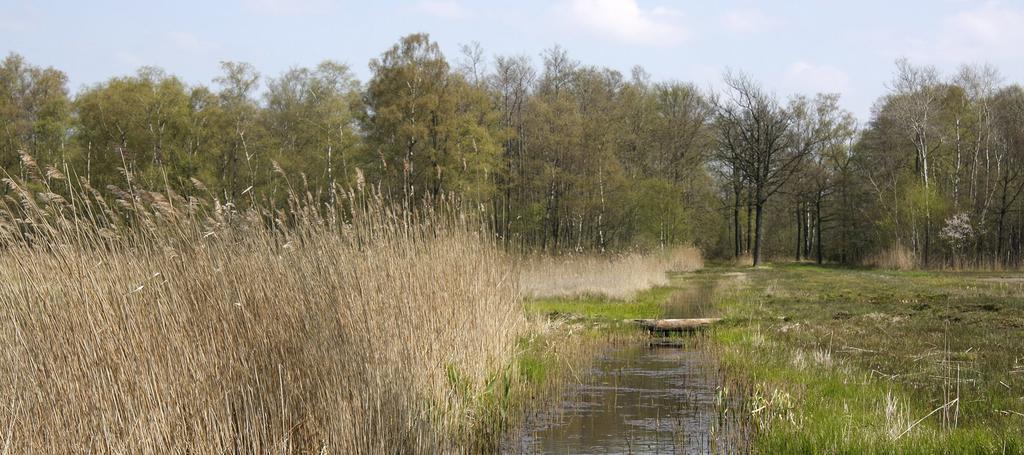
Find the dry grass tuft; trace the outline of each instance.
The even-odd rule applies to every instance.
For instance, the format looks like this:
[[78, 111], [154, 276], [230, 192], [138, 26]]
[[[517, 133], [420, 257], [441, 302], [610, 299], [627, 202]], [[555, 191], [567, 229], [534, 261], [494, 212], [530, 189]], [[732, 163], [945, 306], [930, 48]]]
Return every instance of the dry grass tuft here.
[[884, 409], [886, 434], [890, 440], [897, 440], [903, 435], [907, 428], [910, 428], [912, 424], [906, 404], [900, 402], [899, 398], [890, 391], [887, 391], [885, 398]]
[[751, 267], [753, 264], [753, 256], [749, 253], [744, 253], [733, 260], [734, 266], [739, 267]]
[[691, 247], [678, 247], [668, 252], [669, 258], [668, 270], [674, 272], [693, 272], [704, 268], [703, 254], [698, 248], [690, 246]]
[[601, 296], [609, 298], [629, 300], [640, 291], [657, 286], [663, 286], [669, 283], [667, 271], [692, 271], [700, 269], [703, 265], [701, 253], [695, 247], [677, 249], [663, 254], [642, 255], [634, 253], [614, 256], [585, 256], [535, 257], [524, 260], [520, 281], [524, 295], [535, 298], [558, 297]]
[[868, 265], [878, 268], [897, 270], [912, 270], [916, 268], [917, 264], [917, 260], [913, 251], [900, 245], [894, 245], [889, 248], [877, 254], [868, 260]]
[[6, 424], [2, 444], [15, 453], [426, 453], [474, 450], [472, 435], [488, 424], [487, 405], [514, 374], [515, 343], [525, 330], [514, 266], [480, 232], [460, 223], [379, 208], [346, 211], [292, 198], [289, 209], [236, 211], [229, 205], [134, 189], [109, 202], [85, 184], [71, 197], [38, 196], [21, 182], [7, 181], [11, 193], [0, 212], [4, 248], [0, 284], [0, 351], [6, 367], [0, 377], [0, 421]]

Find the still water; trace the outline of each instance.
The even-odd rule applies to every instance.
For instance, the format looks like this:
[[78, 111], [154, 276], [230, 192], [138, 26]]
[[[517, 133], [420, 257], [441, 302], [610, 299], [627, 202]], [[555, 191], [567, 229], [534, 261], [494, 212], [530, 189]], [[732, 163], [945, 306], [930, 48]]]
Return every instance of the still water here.
[[704, 353], [672, 347], [635, 347], [612, 349], [595, 361], [589, 380], [570, 388], [557, 409], [531, 416], [512, 453], [585, 454], [635, 453], [641, 454], [710, 453], [712, 448], [711, 426], [716, 414], [717, 385], [712, 376], [706, 375]]
[[[586, 380], [568, 388], [555, 408], [538, 412], [529, 416], [521, 433], [506, 448], [505, 453], [540, 454], [620, 454], [731, 453], [739, 451], [732, 434], [734, 426], [719, 397], [721, 377], [706, 351], [693, 348], [664, 346], [646, 342], [630, 346], [610, 347], [594, 360]], [[664, 308], [665, 317], [705, 317], [715, 286], [715, 282], [685, 282], [678, 292], [668, 300]]]

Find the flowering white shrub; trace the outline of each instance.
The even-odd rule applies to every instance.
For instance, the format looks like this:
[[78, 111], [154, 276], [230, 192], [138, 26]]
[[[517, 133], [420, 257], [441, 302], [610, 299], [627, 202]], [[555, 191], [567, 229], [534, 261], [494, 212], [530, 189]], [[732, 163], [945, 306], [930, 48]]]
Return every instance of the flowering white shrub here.
[[949, 243], [952, 248], [959, 251], [972, 239], [975, 233], [967, 213], [959, 213], [945, 220], [945, 225], [939, 234], [940, 238]]

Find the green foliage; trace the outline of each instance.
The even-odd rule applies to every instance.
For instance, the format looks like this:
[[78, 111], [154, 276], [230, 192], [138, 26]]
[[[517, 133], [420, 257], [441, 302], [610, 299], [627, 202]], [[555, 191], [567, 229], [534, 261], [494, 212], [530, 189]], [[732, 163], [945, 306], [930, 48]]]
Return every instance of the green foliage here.
[[76, 98], [76, 138], [79, 152], [73, 165], [99, 189], [112, 184], [124, 184], [124, 178], [118, 176], [128, 172], [150, 188], [161, 188], [165, 176], [188, 176], [194, 174], [196, 166], [195, 156], [188, 152], [191, 107], [186, 85], [178, 79], [154, 68], [141, 68], [136, 76], [116, 78], [88, 89]]
[[636, 223], [635, 243], [652, 247], [656, 247], [660, 245], [685, 243], [692, 239], [689, 223], [690, 219], [685, 206], [679, 202], [683, 199], [680, 189], [666, 180], [652, 178], [638, 182], [633, 190], [632, 199], [628, 204]]
[[453, 66], [426, 34], [408, 35], [369, 64], [373, 77], [363, 86], [355, 80], [347, 66], [329, 61], [312, 68], [293, 68], [276, 77], [263, 77], [247, 63], [225, 62], [211, 86], [191, 85], [155, 67], [88, 87], [68, 101], [65, 76], [55, 70], [30, 67], [18, 56], [7, 57], [0, 75], [0, 116], [7, 125], [0, 134], [0, 165], [9, 170], [19, 164], [19, 150], [37, 157], [41, 163], [85, 178], [100, 191], [129, 191], [134, 187], [208, 197], [220, 204], [251, 205], [259, 195], [280, 206], [289, 190], [325, 201], [350, 188], [368, 188], [407, 203], [452, 192], [483, 215], [503, 240], [552, 251], [660, 248], [714, 237], [716, 197], [704, 160], [712, 138], [707, 125], [711, 106], [692, 84], [651, 82], [641, 68], [634, 69], [630, 81], [614, 70], [579, 65], [557, 46], [544, 54], [543, 70], [538, 74], [526, 58], [500, 57], [489, 72], [481, 50], [468, 48], [468, 61]]
[[490, 113], [489, 99], [457, 74], [452, 73], [438, 46], [424, 34], [409, 35], [370, 64], [373, 75], [364, 94], [360, 123], [365, 136], [366, 146], [373, 159], [365, 164], [373, 172], [371, 179], [396, 196], [438, 196], [446, 192], [456, 192], [471, 195], [477, 200], [484, 200], [491, 193], [492, 179], [500, 149], [491, 132], [495, 122]]
[[66, 86], [67, 78], [65, 74], [53, 68], [42, 68], [29, 65], [20, 55], [10, 54], [0, 62], [0, 144], [0, 167], [11, 170], [19, 161], [19, 152], [34, 152], [47, 163], [57, 162], [64, 157], [66, 136], [71, 120], [71, 107]]
[[358, 146], [358, 140], [350, 107], [356, 100], [358, 84], [346, 65], [327, 61], [313, 69], [303, 68], [292, 69], [269, 83], [261, 118], [266, 137], [265, 144], [274, 160], [287, 172], [302, 173], [310, 187], [322, 189], [331, 185], [350, 186], [354, 172], [352, 162]]

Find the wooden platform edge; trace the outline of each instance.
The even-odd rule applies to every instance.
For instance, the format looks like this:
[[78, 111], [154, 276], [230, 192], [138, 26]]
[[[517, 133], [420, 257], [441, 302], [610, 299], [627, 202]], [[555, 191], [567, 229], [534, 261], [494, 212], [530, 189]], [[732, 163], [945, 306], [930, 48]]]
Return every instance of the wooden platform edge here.
[[703, 329], [721, 320], [721, 318], [692, 318], [690, 319], [635, 319], [625, 320], [625, 322], [638, 324], [640, 327], [653, 332], [688, 332]]

